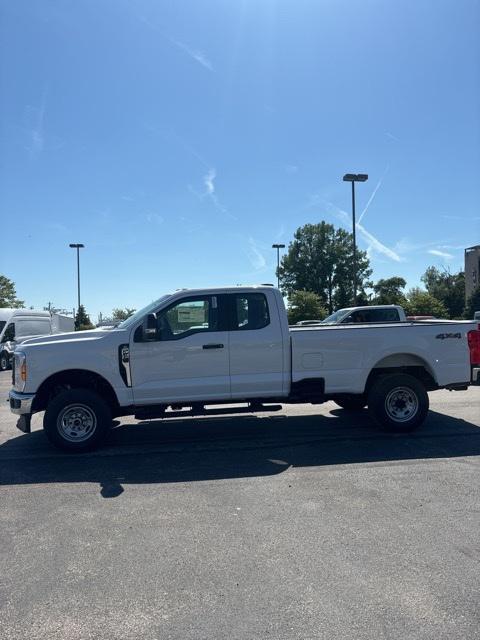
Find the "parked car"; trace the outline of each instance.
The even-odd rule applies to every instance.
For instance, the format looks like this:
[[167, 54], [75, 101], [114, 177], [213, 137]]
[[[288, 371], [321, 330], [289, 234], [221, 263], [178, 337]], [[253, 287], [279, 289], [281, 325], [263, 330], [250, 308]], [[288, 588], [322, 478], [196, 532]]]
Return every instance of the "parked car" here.
[[[432, 324], [383, 322], [378, 324], [329, 325], [289, 328], [281, 291], [271, 287], [259, 286], [186, 290], [177, 291], [159, 299], [110, 330], [94, 330], [27, 340], [15, 350], [13, 384], [9, 397], [11, 411], [20, 416], [16, 426], [29, 433], [32, 414], [45, 410], [43, 424], [46, 435], [54, 445], [69, 451], [83, 451], [98, 446], [107, 434], [114, 417], [133, 414], [139, 420], [174, 416], [179, 408], [188, 408], [190, 415], [222, 412], [217, 408], [209, 409], [210, 405], [229, 404], [223, 412], [229, 414], [279, 408], [278, 403], [321, 403], [331, 399], [346, 410], [358, 410], [366, 406], [375, 422], [390, 431], [411, 431], [423, 423], [429, 408], [428, 391], [439, 389], [466, 390], [469, 385], [480, 381], [480, 332], [477, 324], [469, 321], [445, 321]], [[237, 402], [244, 406], [231, 408]], [[267, 408], [264, 403], [277, 403]]]
[[54, 334], [74, 330], [74, 318], [68, 316], [56, 313], [52, 314], [47, 311], [39, 311], [27, 309], [0, 309], [0, 370], [4, 371], [10, 368], [13, 355], [16, 346], [22, 343], [30, 337]]

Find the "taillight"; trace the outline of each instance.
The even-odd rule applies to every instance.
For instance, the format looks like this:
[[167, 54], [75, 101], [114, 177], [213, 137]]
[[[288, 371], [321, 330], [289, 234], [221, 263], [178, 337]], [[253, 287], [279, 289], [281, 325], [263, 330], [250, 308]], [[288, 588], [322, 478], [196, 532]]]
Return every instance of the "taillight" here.
[[467, 335], [468, 340], [468, 344], [470, 352], [470, 363], [473, 365], [480, 365], [480, 329], [469, 331]]

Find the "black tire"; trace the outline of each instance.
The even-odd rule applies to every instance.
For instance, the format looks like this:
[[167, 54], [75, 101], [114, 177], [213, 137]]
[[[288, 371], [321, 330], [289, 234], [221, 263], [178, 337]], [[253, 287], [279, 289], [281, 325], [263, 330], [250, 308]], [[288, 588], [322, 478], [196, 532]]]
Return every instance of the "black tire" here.
[[346, 394], [339, 396], [335, 397], [334, 402], [339, 406], [344, 409], [348, 411], [359, 411], [366, 407], [367, 403], [365, 396], [361, 395]]
[[0, 370], [2, 371], [6, 371], [11, 368], [10, 367], [10, 358], [8, 353], [4, 351], [3, 350], [0, 354]]
[[368, 404], [369, 412], [374, 421], [385, 431], [405, 433], [413, 431], [423, 423], [428, 413], [429, 407], [429, 400], [427, 392], [421, 381], [409, 374], [389, 374], [378, 378], [371, 387], [368, 396]]
[[53, 445], [65, 451], [74, 452], [90, 451], [100, 446], [111, 426], [112, 422], [111, 410], [106, 402], [96, 393], [88, 389], [81, 388], [63, 391], [50, 401], [45, 412], [43, 424], [46, 436]]

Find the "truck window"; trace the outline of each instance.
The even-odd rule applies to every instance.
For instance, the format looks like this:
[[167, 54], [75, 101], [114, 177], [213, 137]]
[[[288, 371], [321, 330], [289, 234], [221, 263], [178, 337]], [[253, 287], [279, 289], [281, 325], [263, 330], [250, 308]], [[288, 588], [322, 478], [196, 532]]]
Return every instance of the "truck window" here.
[[157, 315], [157, 331], [158, 339], [163, 341], [168, 340], [176, 340], [198, 332], [209, 332], [218, 330], [219, 318], [218, 309], [217, 296], [207, 296], [207, 297], [183, 299], [165, 310], [160, 311]]
[[362, 323], [371, 322], [370, 315], [369, 311], [363, 310], [358, 310], [353, 312], [348, 316], [342, 320], [342, 323]]
[[399, 321], [399, 315], [396, 309], [375, 309], [371, 311], [372, 317], [371, 322], [395, 322]]
[[4, 327], [5, 327], [6, 323], [6, 321], [0, 321], [0, 333], [2, 332]]
[[2, 338], [2, 343], [16, 339], [15, 338], [15, 327], [13, 323], [10, 323], [5, 330], [4, 334]]
[[342, 321], [342, 323], [375, 323], [394, 322], [398, 322], [400, 318], [399, 317], [398, 310], [394, 309], [361, 309], [353, 312]]
[[261, 329], [269, 325], [270, 321], [268, 305], [265, 295], [260, 293], [249, 293], [245, 294], [235, 294], [231, 297], [234, 299], [233, 312], [233, 317], [232, 330], [256, 330]]

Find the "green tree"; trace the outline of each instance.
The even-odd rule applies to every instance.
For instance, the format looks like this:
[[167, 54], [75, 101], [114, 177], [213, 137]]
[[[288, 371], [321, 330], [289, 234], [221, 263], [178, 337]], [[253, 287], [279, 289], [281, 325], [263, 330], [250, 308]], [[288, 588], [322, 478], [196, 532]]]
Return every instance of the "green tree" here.
[[464, 315], [466, 319], [473, 319], [475, 311], [480, 311], [480, 286], [478, 286], [473, 292], [469, 298], [466, 305], [465, 309], [465, 313]]
[[446, 267], [442, 271], [432, 266], [427, 268], [421, 279], [425, 285], [427, 292], [442, 302], [447, 310], [448, 318], [459, 318], [463, 316], [465, 305], [465, 273], [461, 271], [452, 274]]
[[5, 308], [24, 308], [24, 301], [19, 300], [16, 296], [16, 292], [14, 283], [4, 275], [0, 275], [0, 307]]
[[405, 279], [398, 276], [387, 278], [388, 279], [381, 279], [375, 284], [373, 286], [375, 297], [373, 301], [374, 304], [390, 304], [403, 305], [405, 302], [405, 295], [403, 291], [406, 285]]
[[[290, 296], [296, 291], [311, 291], [319, 296], [322, 304], [331, 313], [335, 307], [343, 307], [351, 304], [353, 296], [352, 264], [353, 260], [353, 235], [342, 229], [337, 229], [331, 224], [323, 221], [317, 224], [307, 224], [297, 229], [294, 235], [294, 239], [289, 245], [287, 253], [283, 256], [279, 270], [280, 288]], [[368, 279], [372, 272], [366, 252], [357, 250], [357, 293], [363, 292], [365, 287], [369, 285]]]
[[325, 318], [328, 313], [322, 304], [320, 297], [315, 293], [307, 291], [295, 291], [289, 296], [288, 313], [288, 320], [289, 324], [295, 324], [302, 320], [321, 320]]
[[424, 291], [419, 288], [411, 288], [407, 294], [407, 299], [405, 303], [405, 310], [408, 315], [431, 315], [437, 318], [446, 318], [448, 314], [447, 310], [444, 304], [432, 295], [426, 291]]
[[77, 311], [75, 318], [75, 330], [80, 331], [91, 329], [95, 328], [94, 327], [90, 320], [90, 318], [85, 309], [83, 305], [80, 305]]
[[120, 322], [127, 319], [135, 313], [136, 309], [126, 308], [125, 309], [119, 308], [114, 308], [112, 312], [112, 320], [115, 322]]

